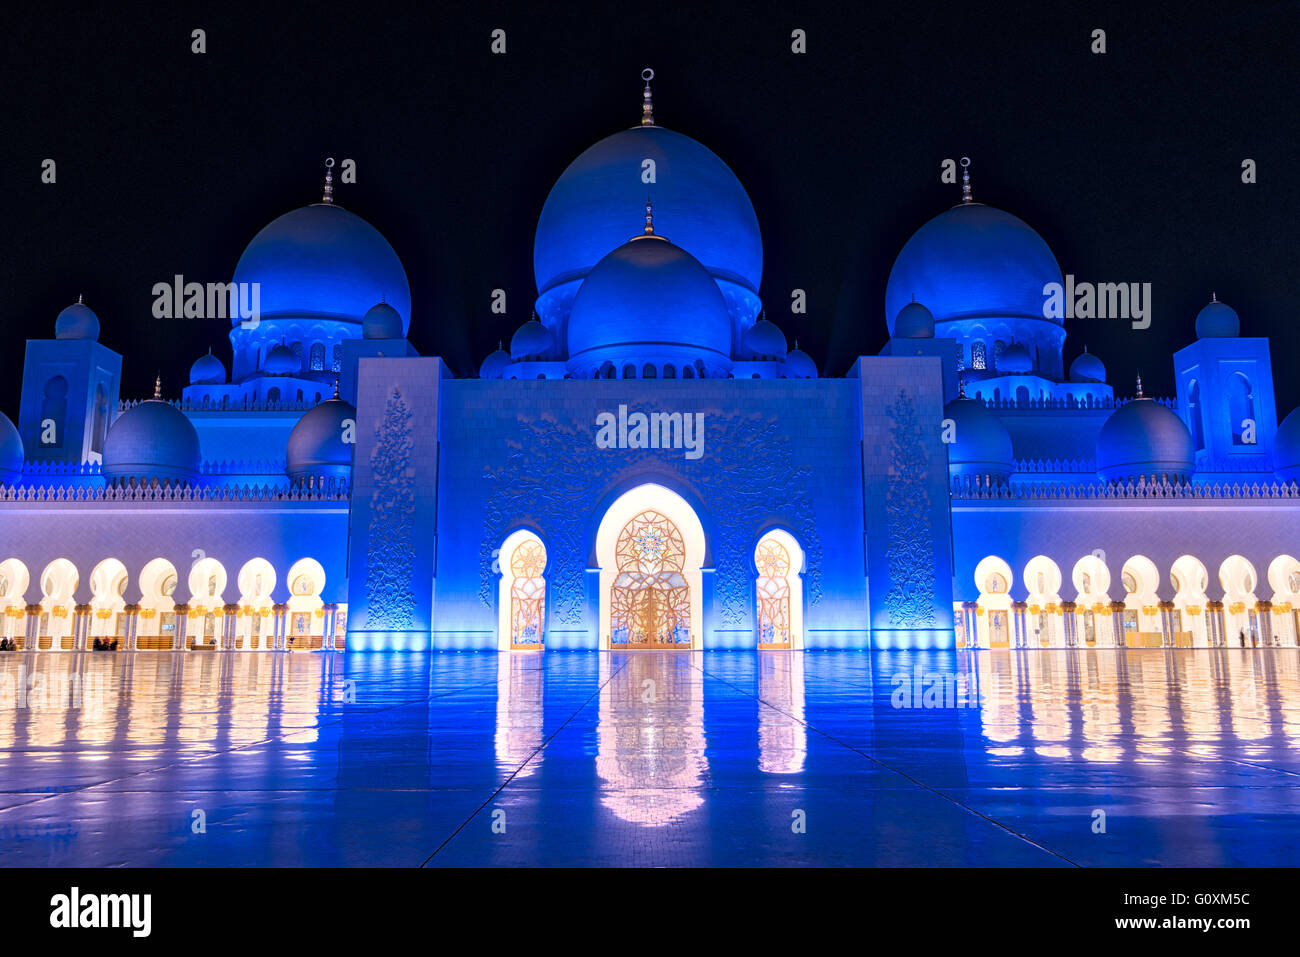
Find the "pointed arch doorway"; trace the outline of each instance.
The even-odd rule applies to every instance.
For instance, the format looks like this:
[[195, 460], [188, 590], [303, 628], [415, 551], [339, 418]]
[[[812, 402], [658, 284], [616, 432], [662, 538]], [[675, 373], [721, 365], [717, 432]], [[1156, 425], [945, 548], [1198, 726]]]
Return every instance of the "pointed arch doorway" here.
[[624, 494], [610, 506], [599, 526], [596, 551], [600, 569], [600, 608], [601, 646], [607, 650], [686, 650], [702, 647], [701, 572], [704, 555], [704, 533], [698, 517], [688, 503], [673, 491], [658, 485], [642, 485]]

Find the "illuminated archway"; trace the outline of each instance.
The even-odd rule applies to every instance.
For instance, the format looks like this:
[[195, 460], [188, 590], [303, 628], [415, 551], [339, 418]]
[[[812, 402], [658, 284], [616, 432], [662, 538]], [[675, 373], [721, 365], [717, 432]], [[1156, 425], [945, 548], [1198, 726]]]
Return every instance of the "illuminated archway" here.
[[526, 529], [518, 529], [506, 538], [497, 554], [501, 575], [498, 591], [498, 649], [502, 651], [517, 650], [543, 650], [546, 619], [546, 570], [548, 557], [545, 546], [536, 534]]
[[[91, 572], [90, 584], [92, 595], [90, 603], [92, 608], [89, 633], [92, 643], [94, 638], [125, 637], [125, 593], [129, 578], [126, 566], [119, 559], [109, 558], [100, 562]], [[143, 641], [138, 647], [149, 649], [155, 646]], [[142, 627], [137, 631], [142, 635], [146, 629]]]
[[979, 593], [976, 618], [977, 646], [988, 648], [1009, 648], [1012, 640], [1011, 599], [1009, 593], [1014, 580], [1012, 570], [1006, 561], [996, 556], [987, 556], [975, 567], [975, 583]]
[[763, 534], [755, 549], [754, 556], [756, 571], [756, 619], [758, 648], [763, 649], [781, 649], [800, 650], [804, 647], [802, 612], [802, 572], [805, 554], [796, 539], [783, 529], [772, 529]]
[[[629, 490], [608, 508], [597, 531], [596, 554], [599, 567], [601, 649], [646, 647], [636, 639], [643, 637], [662, 647], [681, 649], [702, 647], [702, 568], [706, 543], [701, 522], [689, 504], [675, 492], [653, 483]], [[621, 641], [615, 643], [614, 624], [617, 619]]]
[[1072, 581], [1076, 594], [1076, 626], [1080, 642], [1084, 647], [1113, 646], [1117, 643], [1111, 622], [1109, 589], [1110, 585], [1110, 573], [1103, 559], [1098, 554], [1091, 554], [1078, 559], [1072, 571]]
[[1300, 561], [1290, 555], [1280, 555], [1271, 562], [1268, 571], [1268, 581], [1273, 590], [1272, 601], [1273, 606], [1272, 613], [1274, 643], [1283, 646], [1296, 646], [1300, 637]]
[[[156, 635], [168, 648], [177, 647], [175, 630], [175, 594], [179, 580], [175, 567], [169, 560], [160, 557], [152, 560], [143, 567], [139, 575], [138, 582], [141, 592], [141, 625], [137, 630], [137, 643], [142, 634]], [[148, 618], [144, 617], [146, 610], [153, 613]], [[184, 648], [184, 635], [178, 645]], [[143, 626], [146, 622], [151, 626], [147, 629]]]
[[1208, 646], [1209, 642], [1206, 607], [1208, 600], [1206, 590], [1209, 584], [1208, 570], [1200, 560], [1188, 553], [1175, 560], [1171, 569], [1171, 582], [1175, 591], [1171, 620], [1174, 645]]
[[75, 593], [80, 577], [74, 564], [65, 558], [57, 558], [42, 571], [40, 582], [42, 592], [40, 624], [38, 630], [38, 647], [43, 649], [60, 647], [64, 638], [72, 635], [73, 612], [75, 605]]
[[0, 563], [0, 615], [4, 616], [0, 622], [0, 636], [12, 639], [21, 639], [23, 635], [23, 618], [25, 614], [26, 602], [25, 596], [30, 583], [30, 574], [26, 565], [17, 558], [10, 558]]
[[287, 576], [290, 593], [288, 613], [287, 636], [292, 639], [292, 648], [300, 650], [316, 650], [322, 646], [324, 629], [324, 604], [321, 595], [325, 586], [325, 574], [323, 566], [313, 558], [302, 558], [291, 567]]
[[223, 565], [215, 558], [205, 557], [193, 562], [187, 581], [190, 594], [187, 634], [195, 638], [196, 643], [221, 646], [224, 612], [224, 595], [227, 583], [227, 573]]
[[1124, 610], [1122, 614], [1123, 638], [1126, 647], [1160, 647], [1164, 641], [1157, 591], [1159, 587], [1159, 573], [1153, 561], [1142, 555], [1134, 555], [1124, 563], [1121, 573], [1121, 586], [1124, 593]]
[[1059, 647], [1064, 645], [1063, 623], [1060, 591], [1062, 576], [1059, 566], [1046, 555], [1037, 555], [1027, 563], [1024, 572], [1024, 582], [1028, 590], [1026, 619], [1027, 643], [1029, 647]]
[[1243, 556], [1234, 554], [1225, 559], [1219, 570], [1219, 582], [1224, 591], [1224, 633], [1228, 646], [1252, 646], [1252, 636], [1259, 636], [1255, 607], [1257, 599], [1255, 594], [1258, 578], [1253, 565]]
[[237, 642], [241, 648], [253, 650], [271, 647], [274, 632], [273, 591], [277, 582], [276, 570], [267, 559], [259, 557], [251, 559], [242, 566], [237, 576], [240, 609], [237, 621]]

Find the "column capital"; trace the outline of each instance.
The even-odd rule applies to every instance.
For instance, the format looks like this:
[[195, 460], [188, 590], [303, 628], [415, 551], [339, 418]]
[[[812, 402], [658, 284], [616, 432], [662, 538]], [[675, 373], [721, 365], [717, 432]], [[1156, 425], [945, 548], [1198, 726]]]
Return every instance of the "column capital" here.
[[176, 614], [183, 614], [188, 615], [191, 607], [185, 603], [174, 604], [173, 611]]

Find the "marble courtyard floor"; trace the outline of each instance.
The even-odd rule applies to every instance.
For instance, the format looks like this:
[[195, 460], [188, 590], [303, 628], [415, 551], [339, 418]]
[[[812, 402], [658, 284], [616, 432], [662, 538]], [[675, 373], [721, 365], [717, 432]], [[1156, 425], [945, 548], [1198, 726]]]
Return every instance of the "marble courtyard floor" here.
[[1300, 649], [993, 652], [776, 652], [367, 655], [234, 653], [0, 654], [0, 861], [5, 865], [1038, 865], [1294, 865], [1300, 845]]

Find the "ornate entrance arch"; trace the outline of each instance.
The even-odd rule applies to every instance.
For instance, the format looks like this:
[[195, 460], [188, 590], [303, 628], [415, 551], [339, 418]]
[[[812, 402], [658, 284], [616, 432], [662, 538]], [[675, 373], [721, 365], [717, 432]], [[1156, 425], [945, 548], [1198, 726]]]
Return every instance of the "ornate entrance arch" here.
[[615, 551], [618, 573], [612, 587], [610, 644], [615, 649], [668, 648], [691, 647], [690, 618], [690, 588], [682, 574], [685, 562], [685, 548], [681, 534], [674, 524], [659, 512], [649, 509], [635, 516], [625, 525], [618, 538]]
[[601, 647], [608, 650], [657, 649], [687, 650], [702, 647], [702, 568], [705, 548], [703, 528], [692, 507], [682, 497], [662, 486], [647, 484], [628, 491], [611, 505], [602, 520], [597, 533], [596, 552], [599, 565]]

